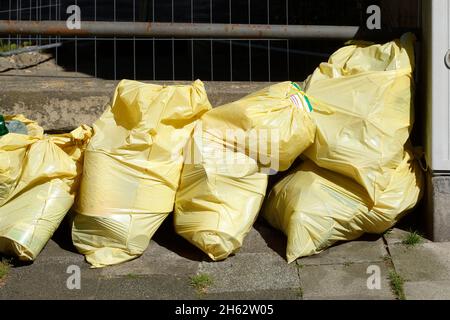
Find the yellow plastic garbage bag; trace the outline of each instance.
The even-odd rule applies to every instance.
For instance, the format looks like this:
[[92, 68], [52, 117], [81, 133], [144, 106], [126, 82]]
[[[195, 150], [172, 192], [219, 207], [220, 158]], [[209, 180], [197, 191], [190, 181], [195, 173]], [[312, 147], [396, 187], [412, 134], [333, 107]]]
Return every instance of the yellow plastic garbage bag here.
[[199, 138], [190, 140], [194, 148], [193, 153], [200, 155], [201, 160], [197, 163], [185, 163], [183, 168], [181, 181], [175, 204], [174, 224], [176, 232], [206, 253], [213, 260], [221, 260], [226, 258], [241, 247], [245, 236], [249, 231], [260, 209], [265, 193], [267, 185], [267, 174], [260, 172], [257, 162], [243, 153], [239, 152], [232, 152], [233, 159], [226, 159], [228, 150], [224, 149], [222, 144], [204, 139]]
[[214, 141], [223, 144], [229, 148], [237, 150], [257, 160], [259, 166], [269, 167], [274, 171], [285, 171], [294, 161], [313, 141], [315, 132], [315, 125], [312, 121], [310, 115], [313, 109], [308, 97], [295, 82], [285, 81], [262, 89], [231, 103], [217, 107], [205, 114], [202, 118], [203, 131], [210, 141]]
[[305, 82], [305, 91], [311, 99], [314, 109], [313, 117], [317, 125], [317, 130], [314, 144], [303, 154], [319, 166], [342, 174], [355, 180], [365, 188], [374, 202], [391, 181], [390, 172], [400, 164], [403, 158], [404, 145], [408, 138], [413, 122], [413, 81], [412, 74], [414, 66], [414, 36], [406, 33], [401, 39], [383, 44], [355, 44], [344, 47], [333, 54], [327, 63], [322, 63]]
[[28, 135], [16, 134], [8, 134], [1, 137], [0, 170], [0, 207], [10, 198], [10, 196], [13, 192], [22, 172], [22, 164], [29, 146], [43, 137], [44, 130], [35, 122], [26, 118], [22, 115], [15, 115], [11, 116], [5, 115], [5, 121], [10, 121], [14, 120], [19, 121], [26, 125]]
[[[43, 130], [37, 124], [21, 116], [9, 116], [4, 119], [19, 120], [27, 125], [28, 135], [10, 133], [0, 138], [0, 252], [6, 254], [14, 256], [21, 260], [28, 261], [34, 260], [51, 237], [74, 202], [75, 190], [74, 186], [77, 175], [76, 159], [67, 153], [54, 142], [52, 136], [43, 136]], [[58, 140], [64, 140], [67, 150], [81, 158], [83, 149], [90, 136], [90, 129], [86, 127], [80, 127], [71, 133], [59, 136]]]
[[69, 133], [61, 134], [53, 134], [49, 136], [49, 139], [64, 151], [75, 162], [77, 175], [75, 180], [72, 186], [72, 190], [76, 192], [79, 188], [79, 184], [81, 180], [83, 170], [84, 154], [86, 148], [89, 141], [92, 136], [92, 128], [86, 125], [82, 125]]
[[111, 102], [104, 113], [94, 124], [94, 134], [85, 153], [83, 173], [80, 189], [80, 194], [77, 198], [75, 209], [77, 213], [72, 223], [72, 237], [75, 247], [86, 256], [86, 260], [95, 267], [117, 264], [138, 257], [146, 248], [153, 234], [173, 209], [175, 194], [178, 187], [183, 161], [182, 151], [198, 118], [211, 107], [202, 82], [198, 80], [191, 85], [180, 85], [162, 86], [127, 80], [123, 80], [118, 84]]
[[223, 260], [240, 248], [246, 235], [250, 230], [261, 207], [267, 186], [268, 174], [287, 169], [299, 154], [311, 144], [314, 138], [315, 126], [309, 116], [311, 108], [307, 99], [295, 83], [284, 82], [266, 88], [245, 97], [238, 101], [215, 108], [203, 115], [190, 142], [190, 157], [186, 158], [182, 174], [180, 187], [177, 193], [174, 217], [174, 223], [176, 232], [206, 253], [213, 260]]
[[312, 161], [308, 160], [292, 170], [286, 177], [276, 184], [270, 192], [264, 205], [262, 215], [272, 226], [286, 234], [287, 240], [286, 256], [289, 263], [300, 257], [316, 254], [327, 248], [337, 241], [356, 239], [364, 233], [381, 233], [392, 227], [406, 212], [414, 207], [420, 198], [423, 181], [422, 171], [409, 151], [405, 151], [403, 159], [396, 170], [389, 169], [391, 178], [385, 189], [379, 196], [376, 202], [372, 201], [365, 189], [353, 180], [342, 175], [316, 166]]

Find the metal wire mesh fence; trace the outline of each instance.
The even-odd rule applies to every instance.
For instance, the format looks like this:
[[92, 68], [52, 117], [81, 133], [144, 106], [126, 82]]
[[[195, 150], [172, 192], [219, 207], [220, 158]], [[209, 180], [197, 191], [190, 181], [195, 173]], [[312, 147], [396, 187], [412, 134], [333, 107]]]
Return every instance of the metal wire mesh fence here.
[[[80, 72], [101, 78], [112, 79], [126, 78], [144, 80], [189, 80], [199, 78], [206, 80], [237, 81], [279, 81], [288, 79], [301, 80], [308, 74], [335, 49], [343, 44], [339, 41], [322, 41], [282, 39], [202, 39], [146, 38], [129, 37], [113, 38], [96, 37], [24, 36], [9, 35], [0, 39], [3, 50], [29, 45], [63, 44], [51, 50], [57, 64], [69, 71]], [[28, 20], [32, 21], [55, 20], [66, 20], [69, 15], [66, 10], [72, 4], [80, 6], [82, 21], [135, 21], [205, 23], [272, 24], [291, 24], [360, 25], [365, 24], [367, 6], [382, 1], [356, 0], [305, 0], [299, 1], [289, 0], [27, 0], [0, 0], [0, 20]]]

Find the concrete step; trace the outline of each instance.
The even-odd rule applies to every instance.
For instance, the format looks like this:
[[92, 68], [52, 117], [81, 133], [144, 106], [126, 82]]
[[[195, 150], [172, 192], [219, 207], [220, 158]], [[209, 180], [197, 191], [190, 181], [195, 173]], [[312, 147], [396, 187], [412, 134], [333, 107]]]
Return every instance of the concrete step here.
[[[115, 88], [119, 81], [106, 80], [87, 78], [68, 78], [38, 77], [28, 76], [24, 77], [14, 76], [2, 76], [0, 88], [0, 114], [23, 114], [27, 117], [36, 121], [47, 130], [57, 130], [68, 131], [82, 124], [90, 125], [101, 115], [105, 108], [105, 104], [109, 101]], [[204, 82], [211, 104], [215, 107], [238, 99], [270, 84], [266, 82]], [[148, 81], [151, 83], [163, 85], [178, 84], [190, 84], [192, 81]]]

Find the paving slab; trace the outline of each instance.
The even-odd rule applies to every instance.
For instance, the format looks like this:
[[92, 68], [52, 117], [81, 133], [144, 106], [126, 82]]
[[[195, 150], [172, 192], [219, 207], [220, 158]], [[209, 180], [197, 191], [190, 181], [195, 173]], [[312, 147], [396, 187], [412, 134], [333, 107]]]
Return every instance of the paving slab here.
[[182, 275], [186, 275], [190, 276], [196, 274], [199, 266], [200, 261], [191, 260], [175, 253], [160, 245], [152, 240], [149, 246], [142, 256], [129, 262], [113, 266], [106, 267], [102, 269], [102, 276], [122, 276], [145, 275], [173, 275], [177, 276]]
[[[303, 299], [385, 299], [390, 300], [396, 298], [391, 291], [388, 279], [388, 269], [385, 263], [379, 262], [377, 263], [356, 263], [345, 265], [306, 265], [299, 268], [300, 281], [303, 292]], [[368, 278], [374, 274], [368, 272], [368, 267], [374, 265], [378, 266], [380, 271], [380, 289], [369, 289], [367, 285]]]
[[382, 237], [378, 237], [370, 241], [358, 241], [342, 242], [331, 247], [316, 255], [297, 259], [297, 263], [301, 265], [316, 265], [339, 264], [353, 263], [374, 262], [379, 262], [384, 260], [384, 257], [389, 254], [386, 249]]
[[244, 291], [229, 292], [213, 293], [208, 293], [203, 296], [200, 296], [200, 299], [209, 300], [301, 300], [303, 292], [299, 289], [295, 289], [291, 288], [290, 289], [276, 290], [266, 290]]
[[239, 253], [269, 253], [277, 255], [285, 259], [286, 241], [286, 237], [282, 233], [275, 229], [262, 222], [256, 222], [254, 226], [250, 231], [244, 240], [243, 246], [239, 251]]
[[152, 276], [147, 276], [108, 278], [101, 278], [99, 281], [99, 287], [96, 295], [96, 299], [127, 299], [136, 300], [150, 299], [154, 300], [163, 299], [168, 299], [172, 300], [181, 299], [197, 299], [198, 296], [194, 288], [191, 287], [189, 283], [189, 279], [190, 278], [170, 275], [150, 275]]
[[407, 300], [450, 300], [450, 280], [442, 280], [440, 281], [423, 281], [405, 282], [404, 287], [405, 294]]
[[[383, 235], [388, 245], [401, 244], [408, 235], [411, 232], [397, 228], [393, 228], [393, 229]], [[431, 241], [423, 237], [422, 238], [421, 243], [430, 243]]]
[[450, 243], [425, 243], [413, 246], [398, 245], [390, 245], [389, 249], [392, 257], [392, 261], [398, 274], [402, 276], [407, 281], [427, 281], [450, 280]]
[[207, 274], [211, 277], [213, 284], [207, 291], [211, 293], [234, 292], [240, 292], [264, 290], [297, 289], [300, 287], [297, 271], [294, 265], [289, 265], [279, 255], [258, 253], [241, 253], [219, 262], [201, 262], [198, 272], [200, 274]]
[[148, 257], [153, 260], [153, 256], [158, 256], [171, 252], [175, 253], [179, 256], [194, 261], [212, 261], [209, 257], [199, 249], [183, 238], [176, 233], [173, 226], [173, 215], [170, 215], [159, 228], [153, 237], [148, 249], [144, 252], [144, 257]]
[[[2, 288], [0, 290], [0, 299], [76, 299], [94, 299], [98, 287], [99, 279], [99, 271], [94, 269], [89, 269], [86, 263], [78, 264], [74, 264], [69, 261], [41, 261], [30, 265], [18, 266], [12, 268], [9, 273]], [[67, 285], [67, 282], [72, 283], [69, 278], [75, 274], [69, 269], [70, 265], [79, 267], [80, 273], [80, 289], [74, 289], [70, 290]]]
[[34, 262], [34, 264], [38, 264], [42, 262], [52, 262], [50, 261], [57, 262], [59, 261], [64, 262], [71, 262], [79, 264], [83, 264], [85, 260], [83, 255], [77, 252], [75, 248], [71, 247], [70, 249], [52, 239], [50, 239], [39, 255], [37, 257]]

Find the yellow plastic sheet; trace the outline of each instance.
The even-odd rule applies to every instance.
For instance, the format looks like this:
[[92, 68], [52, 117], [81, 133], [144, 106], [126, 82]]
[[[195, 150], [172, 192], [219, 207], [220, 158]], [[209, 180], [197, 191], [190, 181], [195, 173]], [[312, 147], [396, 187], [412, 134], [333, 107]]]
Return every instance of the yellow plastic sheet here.
[[[89, 127], [81, 127], [68, 134], [57, 136], [58, 143], [55, 143], [53, 136], [44, 136], [42, 128], [35, 123], [20, 115], [4, 117], [7, 121], [12, 120], [21, 121], [27, 125], [28, 135], [10, 133], [0, 138], [0, 252], [15, 256], [21, 260], [28, 261], [34, 260], [51, 237], [74, 202], [75, 190], [74, 186], [77, 178], [77, 159], [81, 158], [83, 149], [91, 134]], [[58, 144], [64, 142], [65, 148], [60, 148]]]
[[276, 184], [270, 192], [263, 209], [263, 216], [271, 225], [285, 233], [288, 239], [287, 243], [286, 256], [289, 263], [300, 257], [319, 253], [337, 241], [356, 239], [364, 233], [381, 233], [392, 227], [408, 210], [412, 209], [420, 198], [423, 181], [422, 171], [410, 152], [406, 151], [401, 162], [396, 170], [388, 169], [391, 177], [385, 189], [379, 196], [376, 202], [373, 202], [369, 195], [363, 187], [353, 180], [342, 175], [316, 166], [312, 161], [308, 160], [291, 171], [289, 175]]
[[178, 187], [183, 161], [182, 151], [198, 118], [211, 107], [202, 82], [198, 80], [191, 85], [162, 86], [142, 83], [123, 79], [117, 87], [111, 102], [104, 113], [94, 124], [94, 134], [86, 150], [80, 194], [76, 203], [76, 215], [73, 222], [72, 235], [73, 243], [80, 252], [86, 255], [86, 260], [95, 267], [117, 264], [134, 258], [142, 254], [154, 233], [168, 215], [173, 209], [175, 194]]
[[405, 151], [413, 121], [413, 100], [414, 38], [412, 34], [405, 34], [401, 39], [384, 44], [358, 43], [344, 47], [333, 54], [327, 63], [322, 63], [305, 82], [305, 90], [313, 104], [314, 111], [311, 115], [316, 122], [317, 130], [313, 145], [303, 153], [309, 160], [293, 173], [276, 185], [268, 197], [263, 216], [275, 227], [283, 231], [288, 237], [287, 258], [289, 262], [299, 257], [317, 253], [338, 240], [351, 240], [365, 232], [380, 233], [393, 225], [404, 213], [415, 205], [419, 198], [422, 185], [422, 176], [409, 151]]
[[313, 117], [317, 125], [317, 131], [314, 144], [303, 154], [319, 166], [342, 174], [355, 180], [365, 188], [374, 202], [387, 186], [390, 180], [391, 169], [396, 169], [403, 159], [404, 145], [408, 138], [413, 122], [413, 81], [412, 74], [414, 66], [413, 34], [405, 34], [401, 39], [383, 44], [355, 44], [344, 47], [333, 54], [327, 63], [322, 63], [305, 82], [305, 91], [311, 99], [314, 109]]
[[295, 83], [284, 82], [266, 88], [245, 97], [235, 102], [218, 107], [206, 113], [199, 122], [197, 129], [190, 142], [192, 156], [185, 161], [180, 184], [176, 199], [174, 221], [176, 232], [206, 253], [213, 260], [225, 259], [240, 248], [246, 235], [254, 222], [260, 209], [267, 188], [267, 174], [287, 169], [299, 154], [311, 144], [314, 138], [315, 127], [309, 116], [310, 106]]
[[83, 170], [84, 154], [86, 147], [92, 136], [92, 128], [86, 125], [82, 125], [71, 132], [67, 134], [54, 134], [49, 136], [49, 139], [64, 151], [75, 162], [77, 175], [72, 187], [73, 192], [78, 192], [79, 186], [81, 179]]

